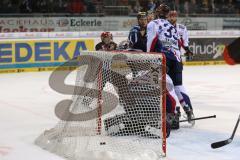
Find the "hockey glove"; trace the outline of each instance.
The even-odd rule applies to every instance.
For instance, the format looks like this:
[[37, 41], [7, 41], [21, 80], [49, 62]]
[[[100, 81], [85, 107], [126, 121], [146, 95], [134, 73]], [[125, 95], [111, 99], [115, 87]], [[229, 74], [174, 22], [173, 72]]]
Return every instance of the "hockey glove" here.
[[184, 55], [185, 55], [187, 60], [189, 61], [193, 59], [193, 54], [190, 50], [189, 47], [184, 47], [184, 48], [186, 52]]

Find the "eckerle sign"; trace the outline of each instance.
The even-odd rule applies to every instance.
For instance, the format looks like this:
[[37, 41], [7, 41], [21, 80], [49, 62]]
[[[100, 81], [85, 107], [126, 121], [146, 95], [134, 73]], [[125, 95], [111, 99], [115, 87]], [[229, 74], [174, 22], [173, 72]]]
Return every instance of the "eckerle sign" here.
[[71, 19], [70, 20], [70, 26], [76, 27], [77, 26], [90, 27], [93, 26], [91, 27], [99, 26], [97, 27], [102, 26], [102, 22], [100, 20], [94, 19], [90, 20], [78, 19], [73, 18]]

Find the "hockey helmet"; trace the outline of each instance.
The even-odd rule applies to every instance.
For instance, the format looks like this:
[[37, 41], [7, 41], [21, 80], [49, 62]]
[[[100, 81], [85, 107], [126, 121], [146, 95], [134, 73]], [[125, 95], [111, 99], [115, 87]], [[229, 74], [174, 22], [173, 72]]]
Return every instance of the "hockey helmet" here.
[[147, 18], [147, 13], [145, 12], [138, 12], [137, 17], [137, 19], [145, 18], [143, 19]]
[[138, 21], [138, 25], [142, 28], [145, 28], [147, 25], [147, 13], [145, 12], [139, 12], [137, 16]]
[[160, 4], [157, 8], [156, 6], [155, 12], [157, 17], [161, 18], [165, 18], [163, 19], [167, 18], [170, 10], [170, 7], [167, 5], [163, 3], [164, 4]]
[[101, 40], [103, 41], [104, 38], [110, 38], [112, 41], [113, 38], [112, 33], [108, 32], [105, 32], [101, 33]]

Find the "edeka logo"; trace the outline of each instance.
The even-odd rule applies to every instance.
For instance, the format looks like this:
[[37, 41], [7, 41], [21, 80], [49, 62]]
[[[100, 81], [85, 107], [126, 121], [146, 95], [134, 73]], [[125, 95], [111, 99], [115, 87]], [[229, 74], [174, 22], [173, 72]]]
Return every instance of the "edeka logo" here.
[[97, 26], [102, 26], [102, 22], [100, 20], [94, 19], [90, 20], [78, 19], [71, 19], [70, 21], [70, 25], [75, 27], [76, 26], [84, 26], [82, 27], [88, 26], [92, 27]]
[[31, 40], [23, 42], [21, 41], [6, 42], [2, 43], [0, 41], [0, 68], [2, 63], [3, 64], [25, 63], [30, 62], [30, 63], [37, 62], [64, 62], [75, 57], [79, 56], [81, 50], [93, 50], [94, 48], [94, 44], [93, 40], [65, 40], [57, 41], [59, 40], [35, 41], [29, 41]]

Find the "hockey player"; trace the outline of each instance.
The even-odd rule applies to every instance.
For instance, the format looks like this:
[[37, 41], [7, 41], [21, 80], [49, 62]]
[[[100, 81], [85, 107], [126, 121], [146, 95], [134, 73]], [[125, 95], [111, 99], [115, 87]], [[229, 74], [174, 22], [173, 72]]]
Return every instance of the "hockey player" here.
[[130, 40], [130, 45], [132, 49], [138, 49], [144, 51], [142, 52], [146, 52], [146, 45], [147, 39], [146, 34], [147, 20], [147, 16], [146, 12], [139, 12], [137, 16], [138, 25], [134, 26], [130, 31], [128, 38], [129, 42]]
[[153, 19], [154, 21], [154, 12], [152, 10], [148, 10], [150, 11], [147, 11], [147, 19], [148, 23], [152, 21]]
[[113, 41], [113, 37], [111, 33], [109, 32], [103, 32], [101, 35], [101, 42], [99, 43], [95, 46], [95, 50], [99, 50], [110, 51], [116, 50], [117, 46], [118, 45], [114, 42]]
[[180, 47], [182, 47], [185, 51], [185, 55], [187, 58], [187, 60], [191, 60], [193, 56], [193, 54], [191, 50], [189, 48], [189, 41], [187, 27], [185, 25], [177, 23], [177, 11], [173, 10], [174, 11], [170, 11], [168, 20], [169, 20], [172, 25], [174, 25], [177, 30], [178, 33], [180, 37]]
[[[188, 46], [189, 41], [188, 36], [188, 32], [186, 26], [185, 26], [181, 24], [177, 23], [177, 12], [175, 11], [170, 11], [169, 16], [169, 18], [168, 18], [171, 24], [176, 28], [177, 32], [178, 33], [180, 37], [180, 41], [179, 43], [180, 47], [184, 48], [185, 52], [186, 51], [185, 55], [187, 58], [187, 60], [191, 60], [193, 55], [193, 54], [189, 48], [189, 44]], [[185, 107], [188, 106], [192, 109], [192, 105], [190, 99], [190, 98], [186, 92], [185, 87], [181, 84], [176, 84], [174, 88], [180, 103], [183, 108], [187, 108]], [[179, 64], [180, 65], [182, 65], [181, 61]]]
[[[162, 4], [157, 7], [155, 12], [157, 19], [150, 22], [147, 27], [147, 52], [159, 52], [165, 54], [167, 61], [168, 72], [166, 73], [169, 75], [173, 82], [174, 86], [182, 86], [182, 66], [179, 47], [179, 43], [180, 37], [176, 29], [167, 19], [168, 15], [169, 15], [170, 9], [167, 5], [163, 4]], [[188, 121], [191, 122], [191, 120], [193, 113], [191, 104], [189, 103], [188, 105], [184, 105], [184, 107], [183, 108], [187, 115]], [[176, 104], [176, 100], [171, 98], [170, 98], [169, 102], [170, 101], [172, 105]], [[184, 98], [186, 98], [184, 94]]]

